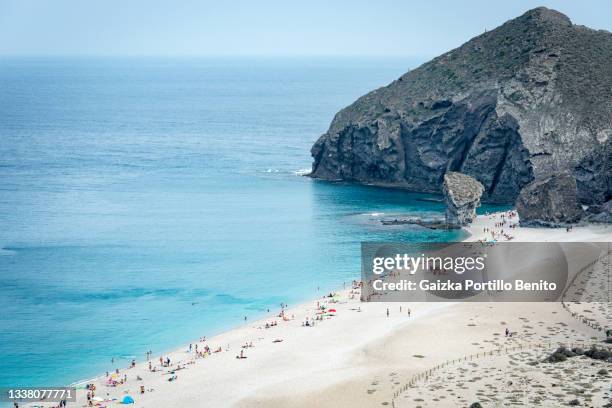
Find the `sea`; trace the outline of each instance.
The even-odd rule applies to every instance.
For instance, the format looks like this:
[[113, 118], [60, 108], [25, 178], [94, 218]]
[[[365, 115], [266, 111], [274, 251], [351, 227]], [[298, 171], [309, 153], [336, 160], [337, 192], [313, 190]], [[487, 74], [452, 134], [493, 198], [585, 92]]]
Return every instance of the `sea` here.
[[368, 91], [387, 84], [422, 61], [410, 58], [243, 57], [205, 58], [20, 57], [0, 59], [0, 357], [0, 386], [60, 386], [86, 379], [143, 358], [149, 349], [156, 356], [200, 338], [224, 331], [278, 310], [281, 303], [292, 305], [321, 296], [359, 278], [361, 241], [443, 241], [464, 239], [462, 231], [437, 231], [415, 226], [383, 226], [381, 218], [407, 215], [441, 218], [444, 208], [439, 197], [381, 188], [317, 181], [303, 176], [311, 167], [310, 147], [325, 132], [335, 113]]

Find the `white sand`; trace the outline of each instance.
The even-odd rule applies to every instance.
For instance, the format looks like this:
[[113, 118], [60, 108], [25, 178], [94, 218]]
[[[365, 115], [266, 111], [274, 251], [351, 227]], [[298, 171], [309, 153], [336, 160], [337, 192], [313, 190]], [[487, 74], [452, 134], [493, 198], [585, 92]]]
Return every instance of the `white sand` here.
[[[150, 373], [145, 362], [138, 362], [137, 368], [121, 370], [121, 376], [127, 373], [128, 383], [117, 387], [106, 387], [103, 378], [95, 381], [97, 396], [121, 399], [127, 392], [136, 399], [135, 407], [320, 407], [369, 407], [390, 405], [392, 395], [415, 374], [454, 358], [495, 348], [507, 344], [588, 340], [601, 334], [581, 323], [558, 304], [548, 303], [518, 303], [506, 304], [360, 303], [357, 296], [350, 300], [350, 290], [341, 292], [341, 302], [328, 305], [338, 310], [336, 315], [317, 322], [315, 327], [301, 327], [305, 318], [315, 316], [316, 300], [289, 310], [285, 314], [296, 318], [286, 322], [274, 316], [219, 335], [197, 345], [207, 344], [214, 350], [221, 345], [223, 352], [196, 359], [193, 353], [186, 352], [187, 346], [168, 354], [175, 369], [178, 362], [187, 367], [176, 372], [177, 380], [170, 382], [167, 370]], [[612, 230], [605, 226], [575, 227], [570, 233], [563, 230], [516, 228], [508, 231], [517, 241], [612, 241]], [[491, 229], [500, 215], [479, 217], [469, 230], [472, 240], [483, 239], [485, 227]], [[244, 349], [247, 359], [237, 359], [241, 346], [250, 341], [255, 347]], [[507, 326], [518, 333], [511, 339], [505, 338], [503, 333]], [[80, 390], [77, 407], [85, 405], [85, 392]], [[263, 328], [266, 322], [278, 321], [278, 326], [267, 329]], [[411, 401], [411, 390], [396, 400]], [[115, 401], [102, 403], [103, 406], [121, 406]], [[137, 392], [142, 384], [148, 391], [142, 395]], [[152, 361], [159, 366], [158, 355]], [[406, 315], [409, 307], [413, 317]], [[391, 317], [386, 317], [387, 307]]]
[[[471, 235], [466, 241], [476, 241], [482, 239], [491, 239], [491, 235], [482, 231], [485, 228], [496, 231], [496, 239], [502, 242], [508, 241], [499, 234], [503, 228], [504, 233], [508, 234], [514, 237], [513, 241], [532, 242], [609, 242], [612, 235], [612, 226], [604, 224], [595, 224], [587, 226], [577, 227], [573, 227], [571, 231], [567, 232], [565, 228], [530, 228], [520, 227], [516, 228], [500, 227], [495, 227], [495, 223], [501, 221], [501, 213], [496, 213], [489, 215], [478, 216], [468, 229]], [[518, 224], [518, 218], [506, 217], [508, 224]]]

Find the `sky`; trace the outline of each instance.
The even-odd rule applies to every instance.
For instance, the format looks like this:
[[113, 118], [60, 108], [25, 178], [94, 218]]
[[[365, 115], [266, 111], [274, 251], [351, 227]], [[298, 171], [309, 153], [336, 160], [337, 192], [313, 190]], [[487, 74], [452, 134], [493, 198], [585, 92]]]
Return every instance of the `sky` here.
[[395, 56], [431, 57], [458, 46], [473, 37], [531, 9], [541, 5], [559, 10], [569, 16], [574, 23], [612, 31], [612, 0], [557, 1], [496, 0], [446, 1], [379, 0], [375, 1], [351, 0], [254, 0], [248, 1], [164, 0], [0, 0], [0, 55], [55, 56], [237, 56], [247, 55], [268, 56]]

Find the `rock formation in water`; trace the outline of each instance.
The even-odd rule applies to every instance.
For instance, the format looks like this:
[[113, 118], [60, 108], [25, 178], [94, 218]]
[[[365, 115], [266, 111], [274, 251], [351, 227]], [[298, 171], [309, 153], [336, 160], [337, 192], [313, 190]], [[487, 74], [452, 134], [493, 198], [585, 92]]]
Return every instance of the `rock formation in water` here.
[[574, 223], [578, 221], [582, 218], [583, 212], [578, 200], [577, 191], [577, 184], [575, 179], [568, 171], [560, 174], [551, 176], [543, 180], [537, 180], [532, 182], [523, 188], [520, 193], [516, 203], [516, 207], [519, 214], [521, 224], [531, 226], [548, 226], [555, 227]]
[[451, 170], [472, 176], [484, 185], [484, 201], [513, 204], [523, 187], [535, 180], [542, 180], [566, 170], [576, 179], [578, 199], [582, 204], [600, 206], [612, 197], [611, 155], [612, 149], [612, 33], [573, 24], [564, 14], [542, 7], [533, 10], [469, 41], [460, 47], [444, 54], [403, 75], [391, 84], [369, 93], [336, 114], [328, 131], [318, 139], [311, 151], [314, 160], [311, 177], [403, 188], [415, 191], [441, 193], [443, 175]]
[[472, 222], [476, 216], [476, 209], [480, 204], [480, 199], [484, 191], [483, 185], [471, 176], [456, 172], [447, 172], [444, 176], [442, 189], [447, 207], [446, 212], [446, 223], [452, 226], [463, 226]]

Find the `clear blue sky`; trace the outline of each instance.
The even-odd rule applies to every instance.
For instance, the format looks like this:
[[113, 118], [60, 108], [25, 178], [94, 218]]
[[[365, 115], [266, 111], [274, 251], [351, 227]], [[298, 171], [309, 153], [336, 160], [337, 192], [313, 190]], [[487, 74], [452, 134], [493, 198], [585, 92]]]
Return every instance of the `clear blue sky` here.
[[295, 0], [264, 1], [150, 0], [0, 0], [0, 55], [294, 55], [389, 55], [429, 57], [455, 47], [478, 34], [539, 5], [554, 8], [568, 15], [575, 23], [612, 31], [612, 0], [589, 1], [533, 1], [521, 0], [429, 1]]

